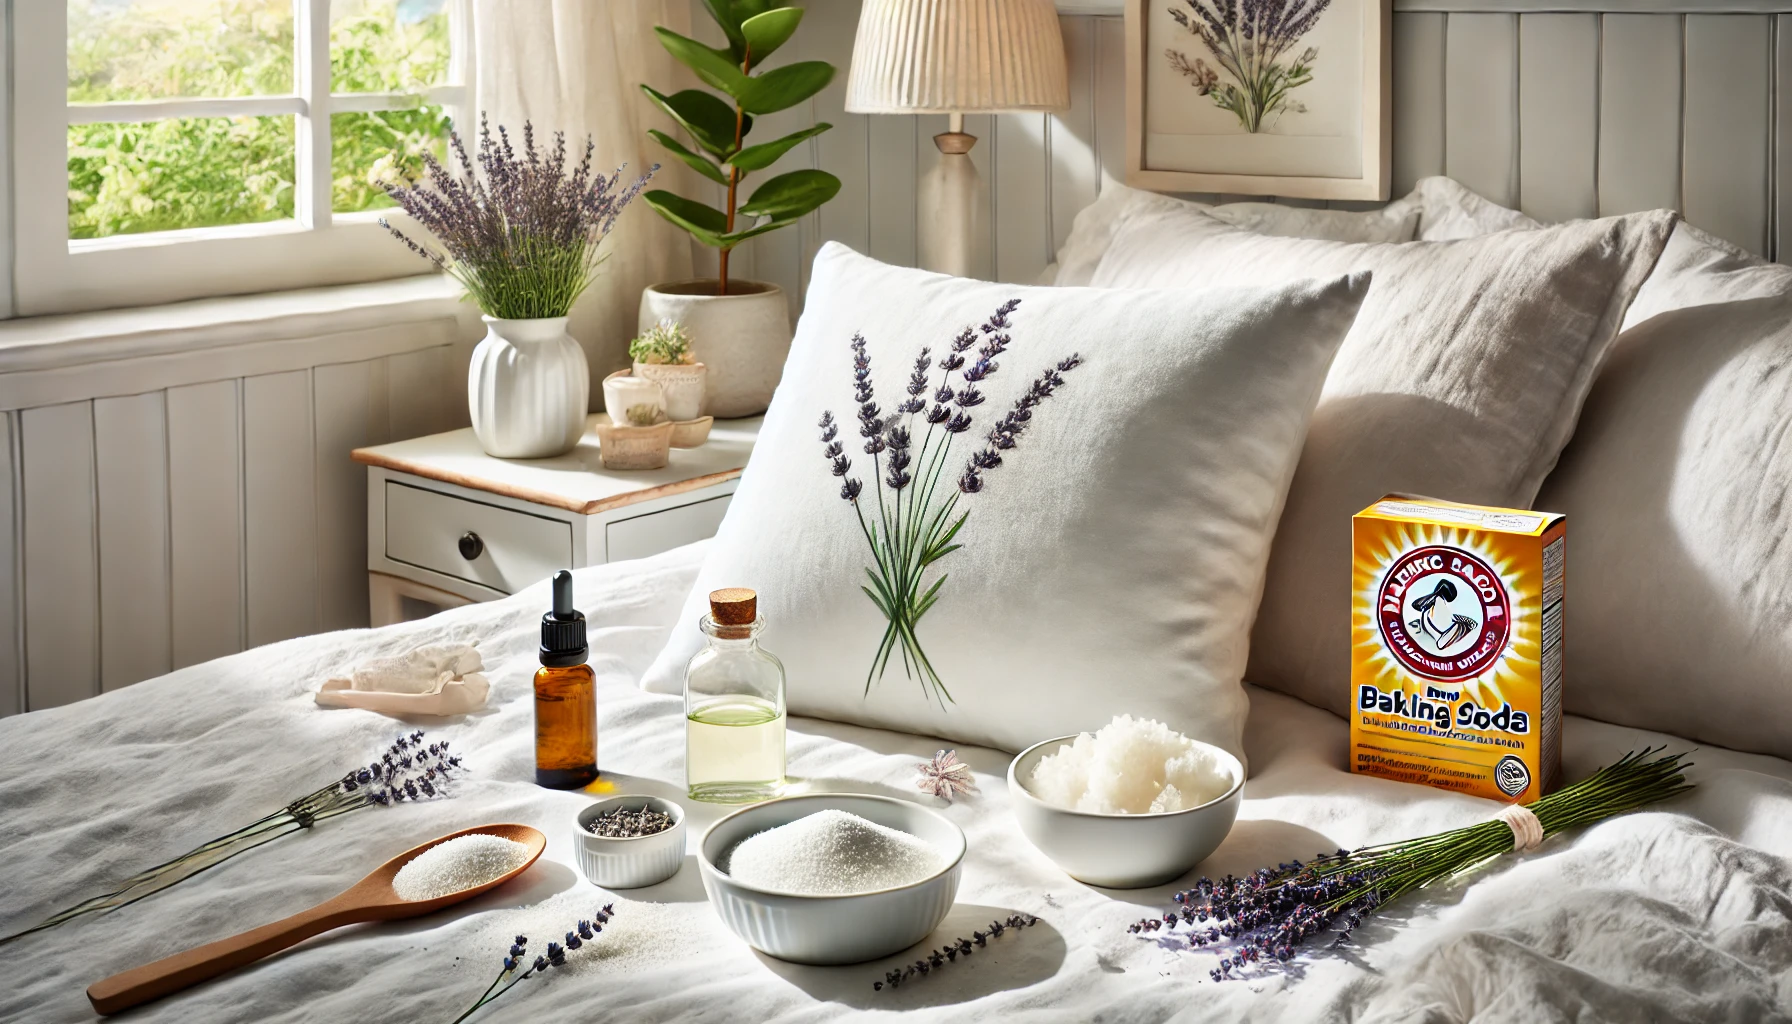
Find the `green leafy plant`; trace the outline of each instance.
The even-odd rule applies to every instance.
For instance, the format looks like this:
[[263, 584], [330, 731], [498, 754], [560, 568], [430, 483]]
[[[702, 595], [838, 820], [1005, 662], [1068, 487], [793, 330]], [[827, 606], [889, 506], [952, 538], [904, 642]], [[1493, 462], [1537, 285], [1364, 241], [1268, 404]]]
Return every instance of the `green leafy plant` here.
[[[799, 143], [827, 131], [832, 125], [822, 122], [769, 142], [745, 146], [754, 118], [792, 107], [819, 93], [833, 79], [835, 68], [824, 61], [802, 61], [753, 73], [794, 34], [804, 14], [800, 7], [774, 6], [771, 0], [705, 0], [706, 8], [727, 37], [727, 48], [714, 48], [659, 26], [654, 29], [666, 51], [727, 98], [692, 88], [667, 95], [643, 83], [645, 95], [685, 131], [697, 148], [693, 149], [658, 129], [648, 133], [675, 157], [727, 191], [723, 210], [664, 190], [648, 191], [642, 198], [660, 214], [704, 244], [720, 249], [718, 294], [727, 294], [729, 251], [747, 239], [792, 224], [833, 197], [841, 189], [838, 178], [818, 169], [802, 169], [775, 175], [757, 186], [743, 204], [738, 202], [741, 182], [749, 173], [765, 170]], [[757, 222], [743, 227], [737, 222], [741, 214]]]
[[690, 350], [690, 340], [688, 332], [681, 322], [670, 318], [662, 318], [647, 332], [631, 341], [628, 350], [629, 356], [633, 361], [646, 364], [667, 365], [689, 364], [695, 362]]

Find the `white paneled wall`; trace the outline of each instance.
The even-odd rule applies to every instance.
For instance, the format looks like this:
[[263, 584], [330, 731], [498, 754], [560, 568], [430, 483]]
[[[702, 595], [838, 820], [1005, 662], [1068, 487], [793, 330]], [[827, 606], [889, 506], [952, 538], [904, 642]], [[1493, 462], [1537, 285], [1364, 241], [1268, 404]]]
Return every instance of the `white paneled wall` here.
[[[478, 331], [467, 311], [438, 285], [421, 286], [434, 297], [360, 314], [313, 316], [315, 328], [284, 326], [282, 316], [248, 325], [213, 324], [195, 353], [170, 340], [105, 339], [123, 350], [62, 366], [55, 355], [0, 357], [0, 399], [13, 404], [0, 415], [0, 561], [0, 715], [57, 706], [254, 645], [367, 623], [365, 470], [348, 458], [352, 448], [466, 425], [466, 405], [458, 382]], [[31, 396], [61, 397], [85, 391], [90, 397], [32, 405]], [[33, 326], [17, 321], [5, 329], [22, 334]]]
[[[1783, 32], [1792, 1], [1750, 0], [1734, 3], [1606, 0], [1612, 14], [1585, 0], [1395, 0], [1394, 195], [1426, 175], [1449, 174], [1490, 198], [1550, 221], [1667, 207], [1679, 208], [1690, 221], [1759, 254], [1778, 253], [1779, 224], [1792, 216], [1792, 160], [1778, 160], [1778, 149], [1792, 140], [1792, 102], [1775, 101], [1792, 85], [1792, 40]], [[771, 172], [818, 166], [842, 178], [841, 195], [796, 227], [758, 238], [735, 253], [732, 272], [782, 284], [798, 310], [809, 262], [824, 240], [837, 240], [890, 263], [913, 263], [915, 248], [915, 181], [937, 156], [930, 136], [945, 129], [945, 118], [847, 115], [841, 105], [859, 4], [811, 2], [802, 28], [779, 59], [827, 59], [842, 69], [834, 84], [806, 107], [761, 118], [754, 135], [769, 138], [819, 120], [835, 128], [788, 154]], [[1062, 15], [1073, 107], [1062, 115], [972, 116], [965, 129], [980, 138], [972, 154], [991, 197], [991, 235], [980, 277], [1013, 282], [1034, 281], [1105, 178], [1123, 178], [1124, 32], [1118, 16]], [[701, 0], [693, 0], [693, 23], [708, 23]], [[1195, 196], [1210, 201], [1250, 197]]]

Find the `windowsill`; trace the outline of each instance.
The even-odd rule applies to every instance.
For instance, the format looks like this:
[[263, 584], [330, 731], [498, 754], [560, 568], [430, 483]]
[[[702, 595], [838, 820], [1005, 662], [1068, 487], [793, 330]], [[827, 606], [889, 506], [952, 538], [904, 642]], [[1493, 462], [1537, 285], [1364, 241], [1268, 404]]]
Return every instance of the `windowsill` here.
[[169, 304], [27, 318], [0, 321], [0, 374], [48, 370], [179, 353], [184, 354], [263, 341], [271, 342], [379, 327], [390, 324], [443, 317], [476, 320], [476, 310], [461, 301], [460, 285], [444, 275], [434, 273], [378, 282], [178, 302]]

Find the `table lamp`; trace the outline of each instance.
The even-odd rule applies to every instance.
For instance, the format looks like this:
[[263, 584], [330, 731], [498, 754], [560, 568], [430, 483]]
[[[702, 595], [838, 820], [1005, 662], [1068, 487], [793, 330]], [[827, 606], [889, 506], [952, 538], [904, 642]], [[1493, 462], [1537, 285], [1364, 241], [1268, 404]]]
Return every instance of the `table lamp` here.
[[1065, 54], [1054, 0], [864, 0], [847, 84], [845, 110], [855, 113], [898, 114], [947, 113], [949, 130], [933, 137], [941, 158], [918, 182], [917, 256], [921, 268], [967, 277], [975, 268], [978, 242], [988, 238], [988, 204], [969, 154], [977, 139], [963, 130], [964, 113], [1066, 110], [1069, 102]]

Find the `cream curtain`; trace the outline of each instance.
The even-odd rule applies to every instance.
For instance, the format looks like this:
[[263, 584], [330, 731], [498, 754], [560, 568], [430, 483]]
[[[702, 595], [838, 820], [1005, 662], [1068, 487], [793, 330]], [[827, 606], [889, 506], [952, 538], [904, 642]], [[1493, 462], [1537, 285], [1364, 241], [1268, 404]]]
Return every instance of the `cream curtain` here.
[[[664, 164], [650, 185], [688, 194], [697, 191], [694, 174], [681, 164], [663, 159], [664, 153], [646, 134], [647, 128], [675, 129], [639, 92], [643, 81], [667, 92], [688, 86], [687, 71], [667, 54], [651, 32], [656, 23], [689, 34], [690, 0], [474, 0], [475, 65], [474, 122], [480, 110], [516, 135], [526, 119], [533, 123], [539, 143], [557, 130], [567, 133], [569, 150], [580, 151], [587, 135], [596, 142], [595, 162], [606, 171], [626, 162], [625, 181], [658, 162]], [[605, 243], [610, 255], [598, 279], [574, 309], [569, 330], [585, 349], [591, 364], [593, 408], [601, 408], [601, 377], [627, 364], [626, 348], [635, 331], [638, 302], [644, 286], [693, 276], [690, 239], [636, 199]]]

